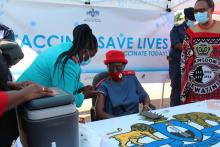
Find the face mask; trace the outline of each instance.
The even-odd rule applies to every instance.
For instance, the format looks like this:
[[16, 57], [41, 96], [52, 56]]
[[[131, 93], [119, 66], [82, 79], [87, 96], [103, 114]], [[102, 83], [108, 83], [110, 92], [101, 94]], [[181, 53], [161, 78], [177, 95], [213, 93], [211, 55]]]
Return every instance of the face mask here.
[[194, 22], [190, 20], [186, 20], [188, 21], [186, 23], [188, 27], [192, 27], [194, 24]]
[[84, 66], [88, 65], [91, 61], [90, 55], [88, 50], [89, 59], [85, 60], [87, 61], [84, 60], [85, 56], [84, 54], [83, 58], [83, 62], [82, 60], [80, 64], [82, 66]]
[[110, 72], [109, 74], [111, 77], [113, 81], [118, 81], [122, 80], [123, 76], [123, 72]]
[[198, 23], [203, 24], [207, 22], [208, 22], [209, 18], [208, 16], [208, 12], [196, 12], [198, 13], [194, 14], [195, 18]]
[[91, 62], [91, 58], [87, 59], [89, 60], [83, 61], [79, 64], [82, 66], [85, 66], [89, 64]]

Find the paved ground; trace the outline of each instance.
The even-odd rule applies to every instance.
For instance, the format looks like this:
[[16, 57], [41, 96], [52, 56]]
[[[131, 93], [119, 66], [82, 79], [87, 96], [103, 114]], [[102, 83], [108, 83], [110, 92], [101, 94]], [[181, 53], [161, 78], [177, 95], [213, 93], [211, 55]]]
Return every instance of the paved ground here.
[[[151, 101], [158, 109], [162, 106], [161, 105], [162, 97], [164, 97], [164, 99], [162, 107], [169, 107], [169, 98], [171, 89], [170, 87], [170, 83], [162, 84], [164, 83], [150, 83], [146, 84], [141, 84], [148, 93], [150, 95]], [[79, 109], [80, 113], [80, 117], [82, 117], [86, 119], [86, 122], [90, 121], [90, 114], [91, 102], [92, 104], [91, 99], [87, 99], [89, 100], [85, 100], [82, 107]], [[164, 96], [163, 93], [163, 85], [164, 87]]]

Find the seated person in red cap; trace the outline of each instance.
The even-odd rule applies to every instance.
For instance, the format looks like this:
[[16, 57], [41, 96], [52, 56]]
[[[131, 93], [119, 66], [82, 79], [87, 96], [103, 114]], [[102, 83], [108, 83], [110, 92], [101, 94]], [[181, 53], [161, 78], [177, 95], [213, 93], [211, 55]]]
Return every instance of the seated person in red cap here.
[[104, 119], [109, 118], [126, 115], [137, 113], [139, 112], [139, 103], [142, 103], [144, 107], [142, 108], [150, 110], [149, 109], [150, 101], [149, 96], [145, 91], [138, 80], [136, 76], [134, 71], [124, 71], [125, 66], [128, 62], [126, 58], [125, 60], [125, 56], [124, 52], [117, 50], [111, 50], [106, 53], [106, 59], [104, 60], [104, 64], [107, 65], [108, 72], [108, 76], [100, 82], [98, 84], [98, 89], [100, 93], [98, 95], [96, 103], [96, 117], [99, 119]]

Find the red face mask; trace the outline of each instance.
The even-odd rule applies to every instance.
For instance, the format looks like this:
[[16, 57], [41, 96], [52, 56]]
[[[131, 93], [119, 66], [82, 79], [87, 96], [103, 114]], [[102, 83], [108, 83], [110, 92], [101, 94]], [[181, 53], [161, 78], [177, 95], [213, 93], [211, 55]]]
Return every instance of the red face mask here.
[[118, 81], [122, 80], [123, 76], [123, 72], [110, 72], [109, 74], [111, 77], [113, 81]]

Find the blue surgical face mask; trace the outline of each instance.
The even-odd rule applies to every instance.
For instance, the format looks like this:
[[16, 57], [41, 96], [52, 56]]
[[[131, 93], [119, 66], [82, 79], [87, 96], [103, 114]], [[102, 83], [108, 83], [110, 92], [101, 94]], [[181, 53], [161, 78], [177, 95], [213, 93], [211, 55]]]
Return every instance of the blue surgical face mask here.
[[91, 62], [91, 58], [89, 56], [89, 59], [85, 61], [83, 61], [79, 64], [82, 66], [85, 66], [89, 64]]
[[85, 66], [89, 64], [91, 62], [91, 58], [88, 50], [88, 54], [89, 58], [86, 60], [84, 59], [85, 57], [85, 55], [83, 55], [83, 60], [82, 60], [80, 64], [81, 66]]
[[207, 22], [208, 22], [209, 18], [208, 16], [208, 12], [207, 11], [205, 12], [196, 12], [198, 13], [194, 14], [195, 18], [198, 23], [203, 24]]
[[188, 21], [186, 23], [188, 27], [190, 27], [194, 26], [194, 22], [190, 20], [186, 20]]

